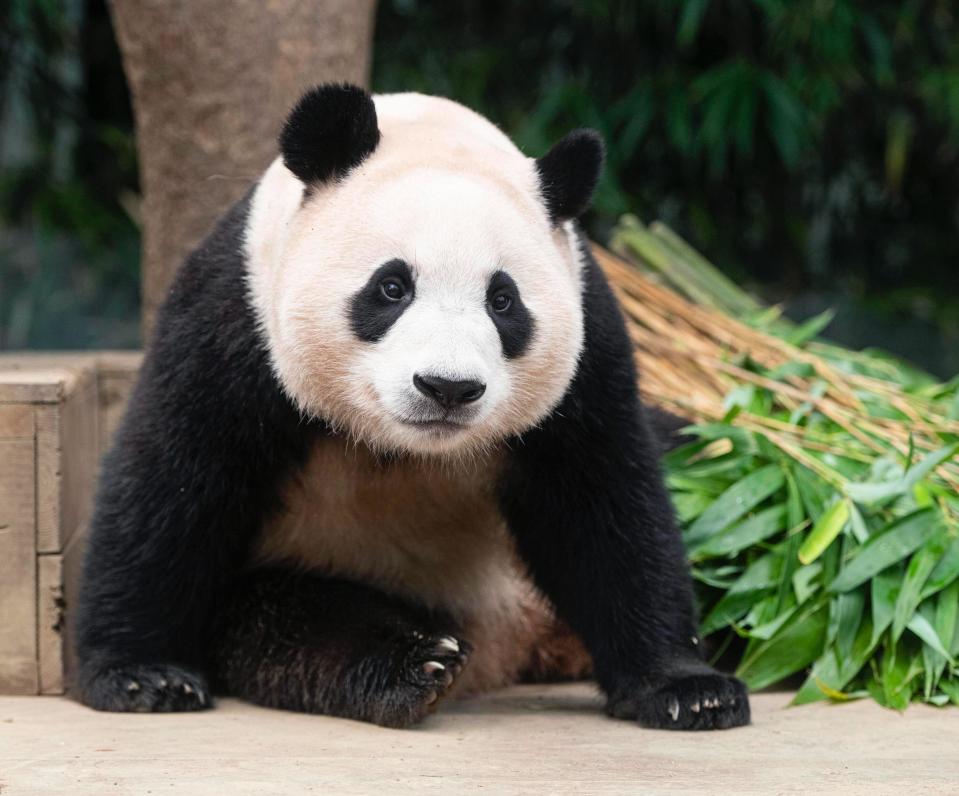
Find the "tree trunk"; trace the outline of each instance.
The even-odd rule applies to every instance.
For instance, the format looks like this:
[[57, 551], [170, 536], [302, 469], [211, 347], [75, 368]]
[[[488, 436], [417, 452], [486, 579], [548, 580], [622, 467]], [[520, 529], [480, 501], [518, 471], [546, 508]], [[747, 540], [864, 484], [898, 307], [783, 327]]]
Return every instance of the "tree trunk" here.
[[133, 99], [143, 203], [142, 315], [145, 338], [180, 262], [201, 239], [222, 212], [238, 199], [277, 154], [276, 138], [285, 115], [304, 89], [320, 82], [343, 81], [366, 85], [369, 73], [375, 0], [111, 0], [112, 15]]

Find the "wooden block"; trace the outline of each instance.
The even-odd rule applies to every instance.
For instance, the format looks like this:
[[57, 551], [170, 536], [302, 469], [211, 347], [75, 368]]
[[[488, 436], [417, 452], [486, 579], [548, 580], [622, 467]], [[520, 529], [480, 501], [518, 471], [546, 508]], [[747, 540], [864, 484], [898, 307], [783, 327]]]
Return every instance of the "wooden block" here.
[[37, 592], [37, 624], [38, 642], [37, 651], [38, 661], [39, 693], [44, 694], [62, 694], [64, 690], [64, 637], [63, 558], [60, 554], [38, 555], [37, 562], [38, 587]]
[[138, 352], [106, 352], [93, 354], [0, 354], [0, 694], [59, 694], [68, 686], [73, 666], [70, 607], [75, 605], [95, 484], [99, 456], [122, 415], [142, 359]]
[[60, 427], [61, 404], [39, 405], [35, 410], [37, 433], [37, 468], [36, 479], [37, 501], [37, 550], [42, 551], [59, 551], [59, 524], [61, 503], [60, 496], [61, 462]]
[[88, 512], [93, 492], [98, 459], [97, 406], [97, 385], [93, 378], [75, 382], [74, 389], [57, 404], [36, 406], [37, 452], [37, 550], [41, 553], [60, 552]]
[[76, 660], [73, 642], [75, 635], [76, 608], [89, 528], [89, 524], [85, 524], [72, 537], [62, 556], [61, 575], [63, 604], [65, 617], [61, 624], [60, 638], [62, 654], [62, 677], [61, 684], [63, 691], [69, 691], [72, 685], [76, 668]]
[[35, 431], [34, 426], [34, 411], [32, 406], [28, 404], [0, 404], [0, 439], [33, 439]]
[[108, 352], [100, 355], [98, 359], [99, 401], [99, 447], [101, 455], [108, 449], [114, 434], [123, 416], [130, 393], [135, 383], [138, 371], [142, 361], [142, 354], [138, 352]]
[[37, 650], [37, 571], [35, 541], [35, 452], [33, 439], [0, 440], [0, 693], [15, 694], [38, 693]]
[[0, 354], [0, 402], [31, 403], [58, 403], [75, 390], [79, 383], [93, 379], [96, 359], [89, 355], [58, 356], [30, 354], [26, 355]]

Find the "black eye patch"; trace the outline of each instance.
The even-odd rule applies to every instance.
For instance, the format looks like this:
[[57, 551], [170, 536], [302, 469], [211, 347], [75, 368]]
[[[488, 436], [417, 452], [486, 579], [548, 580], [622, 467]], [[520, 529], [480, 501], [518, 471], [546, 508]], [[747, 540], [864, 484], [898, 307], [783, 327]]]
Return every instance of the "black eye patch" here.
[[354, 295], [350, 305], [349, 316], [352, 330], [357, 337], [366, 342], [375, 342], [382, 338], [412, 302], [414, 295], [414, 284], [410, 266], [402, 259], [393, 259], [379, 267], [372, 275], [364, 287]]
[[504, 354], [508, 358], [514, 358], [522, 355], [527, 348], [534, 330], [534, 319], [522, 301], [515, 281], [503, 271], [498, 271], [491, 276], [487, 291], [486, 309], [498, 332]]

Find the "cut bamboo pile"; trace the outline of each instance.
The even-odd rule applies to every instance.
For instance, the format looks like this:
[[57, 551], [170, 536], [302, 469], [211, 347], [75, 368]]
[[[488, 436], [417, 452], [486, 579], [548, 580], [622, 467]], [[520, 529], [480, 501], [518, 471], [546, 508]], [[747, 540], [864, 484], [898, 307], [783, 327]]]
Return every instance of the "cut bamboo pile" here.
[[[733, 285], [664, 225], [655, 223], [647, 230], [633, 220], [625, 222], [613, 244], [632, 259], [633, 263], [597, 245], [593, 251], [612, 284], [624, 310], [635, 349], [644, 395], [650, 401], [699, 423], [720, 420], [729, 413], [728, 394], [745, 383], [771, 391], [780, 407], [793, 414], [813, 408], [847, 432], [852, 441], [839, 449], [808, 427], [745, 411], [738, 413], [734, 425], [757, 432], [838, 488], [843, 479], [810, 450], [870, 461], [877, 454], [908, 454], [941, 448], [943, 434], [959, 434], [959, 419], [948, 416], [945, 406], [932, 399], [948, 388], [929, 379], [914, 390], [903, 389], [903, 381], [915, 381], [916, 374], [910, 370], [904, 377], [901, 364], [875, 356], [867, 356], [808, 340], [829, 318], [816, 319], [808, 328], [790, 327], [774, 310], [765, 309]], [[959, 492], [959, 463], [950, 460], [936, 467], [937, 475]], [[753, 364], [765, 371], [782, 371], [778, 379], [757, 371]]]
[[900, 711], [915, 699], [940, 706], [959, 703], [959, 379], [944, 384], [880, 351], [854, 352], [816, 339], [831, 318], [827, 313], [796, 325], [746, 294], [664, 225], [622, 220], [611, 244], [621, 257], [596, 246], [595, 253], [620, 299], [634, 347], [645, 399], [691, 420], [690, 441], [664, 456], [663, 465], [698, 590], [701, 613], [700, 633], [719, 651], [736, 649], [737, 673], [752, 688], [762, 688], [807, 671], [795, 703], [868, 697]]

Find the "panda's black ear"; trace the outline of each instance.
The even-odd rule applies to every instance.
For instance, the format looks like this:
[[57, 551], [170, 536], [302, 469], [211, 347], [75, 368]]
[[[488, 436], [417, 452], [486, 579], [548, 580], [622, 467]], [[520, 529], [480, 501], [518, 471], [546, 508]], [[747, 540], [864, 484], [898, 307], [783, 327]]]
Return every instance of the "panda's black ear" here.
[[536, 161], [541, 190], [551, 221], [555, 224], [580, 216], [588, 207], [602, 171], [605, 156], [603, 140], [597, 131], [590, 129], [579, 129], [571, 132], [554, 145], [547, 154]]
[[369, 93], [357, 86], [346, 84], [327, 84], [313, 88], [303, 95], [289, 115], [280, 134], [279, 143], [284, 165], [305, 184], [328, 181], [342, 177], [365, 160], [375, 149], [380, 139], [374, 103]]

